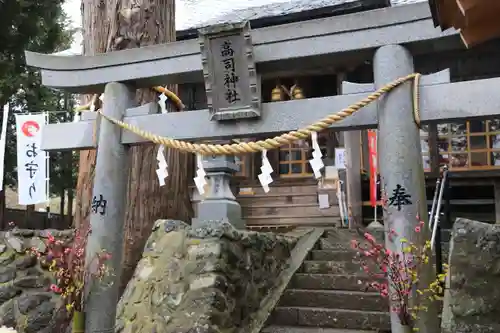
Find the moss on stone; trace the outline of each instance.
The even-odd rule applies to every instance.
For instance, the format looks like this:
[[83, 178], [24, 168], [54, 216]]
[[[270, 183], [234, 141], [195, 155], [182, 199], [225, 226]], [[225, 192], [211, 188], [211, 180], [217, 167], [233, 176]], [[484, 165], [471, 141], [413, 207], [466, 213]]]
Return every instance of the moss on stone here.
[[261, 301], [270, 291], [276, 283], [277, 276], [285, 267], [296, 240], [269, 233], [248, 232], [235, 230], [231, 225], [214, 221], [203, 228], [194, 229], [180, 221], [160, 220], [155, 224], [155, 228], [147, 243], [142, 259], [118, 306], [117, 319], [117, 331], [122, 333], [180, 332], [197, 330], [201, 332], [234, 332], [247, 324], [250, 317], [259, 307]]
[[483, 333], [500, 331], [500, 323], [498, 319], [500, 315], [500, 290], [496, 287], [500, 282], [500, 226], [463, 219], [457, 219], [454, 225], [450, 247], [449, 263], [450, 267], [450, 274], [447, 280], [447, 287], [445, 295], [442, 324], [444, 333], [467, 332]]
[[4, 281], [0, 285], [0, 325], [16, 328], [19, 333], [48, 333], [54, 331], [55, 317], [59, 314], [54, 310], [59, 308], [60, 300], [58, 296], [49, 291], [49, 286], [54, 276], [42, 267], [40, 261], [26, 251], [35, 246], [42, 252], [46, 250], [43, 241], [47, 237], [49, 232], [62, 241], [70, 241], [73, 234], [72, 230], [61, 231], [31, 230], [14, 229], [6, 232], [0, 232], [0, 281]]

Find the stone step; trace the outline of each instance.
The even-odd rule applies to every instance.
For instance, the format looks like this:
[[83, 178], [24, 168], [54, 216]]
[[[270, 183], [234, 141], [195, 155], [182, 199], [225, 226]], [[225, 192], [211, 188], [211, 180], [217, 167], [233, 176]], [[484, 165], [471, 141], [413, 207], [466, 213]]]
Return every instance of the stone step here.
[[276, 307], [270, 317], [269, 323], [273, 325], [298, 326], [319, 327], [344, 329], [359, 330], [390, 330], [390, 317], [388, 312], [368, 311], [317, 308], [307, 307]]
[[[319, 249], [325, 250], [324, 255], [329, 256], [326, 251], [351, 251], [354, 255], [356, 251], [351, 248], [351, 241], [355, 239], [362, 244], [368, 244], [355, 230], [351, 230], [342, 228], [338, 228], [336, 229], [326, 230], [323, 236], [320, 240]], [[443, 242], [442, 247], [443, 259], [446, 260], [448, 259], [449, 249], [449, 242]], [[378, 236], [381, 236], [377, 238], [377, 242], [383, 246], [384, 242], [381, 235]]]
[[330, 290], [287, 289], [281, 298], [278, 306], [287, 307], [292, 307], [297, 306], [335, 309], [339, 308], [343, 309], [372, 311], [388, 311], [389, 307], [387, 300], [381, 297], [379, 293], [373, 292]]
[[353, 238], [339, 241], [339, 240], [327, 237], [325, 237], [320, 239], [320, 248], [323, 250], [351, 250], [351, 245], [350, 243]]
[[300, 289], [331, 290], [360, 291], [365, 291], [367, 284], [374, 281], [374, 279], [365, 275], [329, 274], [320, 274], [296, 273], [293, 277], [290, 283], [290, 288]]
[[[329, 242], [334, 244], [339, 243], [350, 244], [351, 240], [355, 239], [361, 242], [364, 242], [364, 238], [363, 233], [364, 235], [365, 230], [349, 229], [338, 229], [336, 230], [330, 230], [324, 234], [324, 238]], [[379, 243], [384, 243], [384, 234], [383, 230], [373, 230], [369, 232], [376, 238]]]
[[350, 261], [311, 261], [307, 260], [309, 261], [304, 261], [301, 272], [305, 273], [318, 274], [357, 274], [361, 273], [361, 268], [360, 264]]
[[350, 261], [354, 259], [355, 259], [356, 251], [352, 250], [315, 250], [310, 253], [310, 257], [312, 260], [327, 261]]
[[319, 216], [315, 217], [298, 215], [293, 217], [289, 216], [264, 216], [254, 217], [250, 216], [248, 217], [244, 217], [248, 225], [253, 226], [263, 225], [267, 226], [276, 225], [291, 225], [316, 226], [326, 226], [330, 227], [335, 226], [340, 226], [341, 222], [339, 217], [327, 217]]
[[330, 230], [326, 232], [325, 231], [324, 237], [333, 238], [350, 239], [354, 236], [358, 235], [358, 233], [356, 229], [333, 229], [335, 230]]
[[290, 192], [286, 194], [279, 194], [257, 195], [239, 195], [236, 200], [243, 206], [249, 207], [254, 206], [258, 206], [263, 204], [267, 204], [271, 202], [275, 204], [318, 204], [318, 194], [293, 194]]
[[294, 326], [267, 326], [260, 331], [263, 333], [377, 333], [376, 331], [354, 330], [345, 329], [325, 328], [308, 327]]
[[246, 206], [242, 206], [242, 214], [247, 217], [252, 216], [252, 217], [267, 216], [273, 215], [274, 216], [309, 216], [314, 217], [318, 216], [323, 217], [340, 217], [340, 212], [339, 207], [333, 206], [327, 209], [320, 209], [318, 204], [300, 204], [296, 205], [284, 204], [278, 204], [271, 202], [264, 205]]

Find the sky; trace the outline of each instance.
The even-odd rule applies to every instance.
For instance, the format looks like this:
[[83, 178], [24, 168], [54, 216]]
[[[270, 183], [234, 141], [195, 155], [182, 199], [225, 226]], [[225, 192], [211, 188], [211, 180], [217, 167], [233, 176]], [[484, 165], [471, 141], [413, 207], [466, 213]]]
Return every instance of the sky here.
[[[177, 30], [182, 30], [193, 26], [203, 21], [207, 21], [224, 14], [232, 10], [274, 3], [289, 2], [289, 0], [201, 0], [176, 0], [176, 26]], [[67, 0], [63, 8], [70, 18], [74, 27], [81, 27], [80, 0]], [[75, 40], [69, 52], [64, 53], [80, 54], [82, 38], [80, 32], [75, 36]]]

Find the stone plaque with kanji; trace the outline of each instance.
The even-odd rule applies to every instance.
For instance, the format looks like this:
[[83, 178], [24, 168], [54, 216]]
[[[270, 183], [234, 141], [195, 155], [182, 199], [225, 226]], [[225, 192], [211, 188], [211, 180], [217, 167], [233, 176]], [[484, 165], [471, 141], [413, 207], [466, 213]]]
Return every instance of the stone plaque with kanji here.
[[224, 120], [259, 117], [261, 100], [260, 91], [260, 84], [256, 74], [255, 64], [253, 56], [253, 49], [250, 32], [250, 24], [246, 23], [226, 24], [208, 27], [200, 30], [200, 44], [204, 77], [207, 97], [207, 102], [212, 120]]

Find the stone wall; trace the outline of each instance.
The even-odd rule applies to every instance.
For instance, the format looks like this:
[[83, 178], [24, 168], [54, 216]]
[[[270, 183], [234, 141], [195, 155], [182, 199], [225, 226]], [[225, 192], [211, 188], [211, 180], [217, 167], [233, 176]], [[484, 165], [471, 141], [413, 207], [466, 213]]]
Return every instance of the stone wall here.
[[194, 229], [182, 222], [171, 220], [161, 220], [156, 223], [153, 232], [148, 241], [142, 258], [119, 304], [117, 314], [117, 332], [129, 333], [174, 332], [232, 332], [239, 331], [249, 325], [252, 315], [256, 313], [263, 299], [277, 284], [277, 277], [287, 266], [290, 253], [296, 242], [296, 238], [269, 233], [238, 231], [228, 224], [214, 223], [204, 228]]
[[500, 332], [500, 225], [493, 225], [460, 218], [455, 222], [450, 243], [449, 257], [450, 273], [447, 280], [442, 321], [442, 333], [487, 333]]
[[49, 289], [52, 279], [51, 274], [40, 267], [39, 260], [34, 256], [26, 254], [26, 250], [34, 247], [43, 253], [45, 249], [45, 240], [49, 233], [58, 239], [65, 240], [70, 240], [73, 234], [71, 230], [67, 231], [45, 230], [39, 231], [15, 229], [7, 232], [0, 232], [0, 326], [15, 327], [19, 333], [47, 333], [56, 332], [53, 328], [55, 315], [61, 312], [56, 311], [58, 299]]

